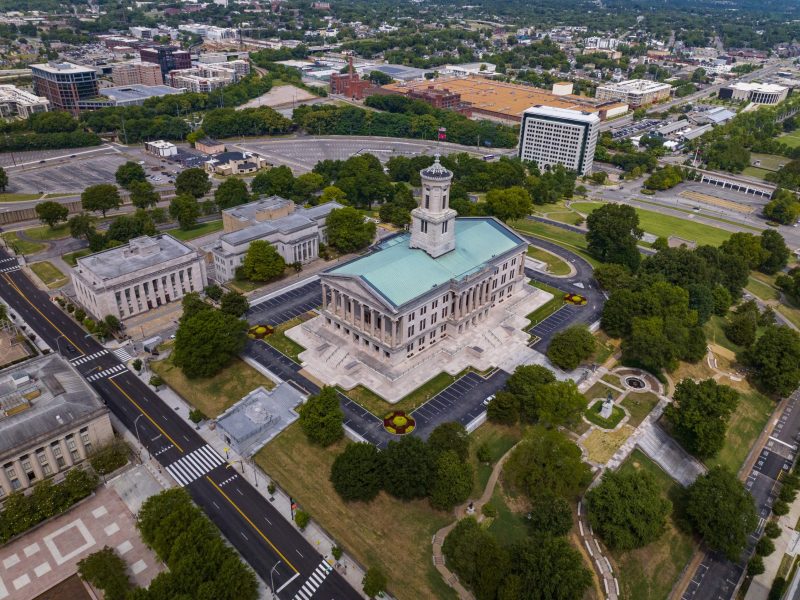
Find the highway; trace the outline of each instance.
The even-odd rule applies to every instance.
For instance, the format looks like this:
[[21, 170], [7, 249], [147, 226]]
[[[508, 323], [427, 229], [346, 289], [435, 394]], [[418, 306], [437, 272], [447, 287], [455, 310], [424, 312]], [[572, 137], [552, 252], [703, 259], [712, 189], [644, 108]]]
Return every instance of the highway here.
[[361, 597], [338, 573], [323, 565], [323, 558], [291, 523], [204, 441], [202, 437], [151, 389], [61, 310], [46, 293], [36, 288], [4, 250], [0, 250], [0, 260], [4, 266], [0, 279], [0, 295], [9, 306], [11, 314], [18, 314], [42, 340], [70, 360], [102, 398], [112, 412], [140, 441], [147, 450], [179, 484], [185, 487], [193, 499], [263, 580], [284, 599], [308, 600], [312, 597], [356, 600]]

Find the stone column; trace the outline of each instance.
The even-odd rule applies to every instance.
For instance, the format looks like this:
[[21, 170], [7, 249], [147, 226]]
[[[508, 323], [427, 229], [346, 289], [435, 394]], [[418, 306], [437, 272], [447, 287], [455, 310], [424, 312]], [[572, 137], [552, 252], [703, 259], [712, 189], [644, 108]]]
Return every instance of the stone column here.
[[74, 464], [71, 454], [67, 446], [65, 439], [61, 437], [58, 442], [62, 452], [62, 456], [64, 459], [66, 464], [66, 468], [71, 468]]
[[35, 452], [29, 453], [29, 460], [31, 461], [32, 471], [34, 472], [37, 481], [41, 481], [45, 477], [41, 466], [39, 462]]
[[377, 322], [379, 314], [378, 310], [371, 309], [371, 333], [373, 338], [377, 338], [376, 332], [377, 328]]
[[55, 456], [50, 445], [49, 444], [44, 447], [45, 451], [45, 455], [50, 466], [53, 474], [57, 473], [60, 470]]
[[31, 486], [26, 473], [23, 468], [20, 459], [15, 459], [12, 461], [17, 478], [22, 486], [23, 489]]
[[0, 486], [2, 486], [4, 493], [3, 498], [7, 497], [13, 490], [10, 481], [6, 475], [4, 468], [0, 468]]

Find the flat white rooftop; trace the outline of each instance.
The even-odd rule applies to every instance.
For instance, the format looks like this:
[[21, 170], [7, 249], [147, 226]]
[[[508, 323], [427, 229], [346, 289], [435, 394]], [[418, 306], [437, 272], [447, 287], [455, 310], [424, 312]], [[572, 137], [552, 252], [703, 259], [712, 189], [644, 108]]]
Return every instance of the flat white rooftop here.
[[50, 73], [74, 74], [96, 72], [95, 69], [67, 62], [48, 62], [50, 63], [32, 64], [31, 69], [38, 69]]
[[545, 106], [543, 105], [536, 105], [525, 110], [524, 114], [537, 116], [548, 117], [586, 123], [599, 123], [600, 119], [597, 113], [593, 113], [569, 109]]
[[788, 89], [784, 86], [774, 84], [742, 82], [738, 82], [731, 84], [731, 88], [743, 91], [747, 91], [769, 93], [782, 93]]
[[610, 83], [599, 86], [602, 89], [618, 91], [623, 91], [629, 93], [644, 93], [657, 91], [671, 88], [670, 84], [653, 81], [637, 79], [614, 83]]

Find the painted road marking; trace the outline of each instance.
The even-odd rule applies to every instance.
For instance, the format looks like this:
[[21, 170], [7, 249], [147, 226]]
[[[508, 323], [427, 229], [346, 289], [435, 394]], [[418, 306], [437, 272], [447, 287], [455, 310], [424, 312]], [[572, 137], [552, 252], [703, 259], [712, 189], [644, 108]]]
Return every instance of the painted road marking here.
[[181, 486], [185, 486], [200, 478], [225, 462], [223, 458], [218, 454], [208, 445], [205, 445], [200, 448], [184, 456], [167, 466], [166, 469]]

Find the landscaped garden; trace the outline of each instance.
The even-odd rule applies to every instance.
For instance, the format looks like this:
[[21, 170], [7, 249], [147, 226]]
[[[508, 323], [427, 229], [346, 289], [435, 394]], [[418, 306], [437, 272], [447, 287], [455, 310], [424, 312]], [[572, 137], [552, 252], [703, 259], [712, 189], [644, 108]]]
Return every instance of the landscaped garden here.
[[176, 228], [168, 230], [165, 232], [182, 241], [188, 241], [219, 231], [223, 229], [223, 224], [221, 220], [215, 220], [197, 224], [193, 228], [185, 229]]
[[584, 412], [584, 417], [593, 424], [608, 430], [614, 429], [625, 416], [625, 411], [617, 405], [613, 405], [611, 414], [607, 419], [600, 415], [605, 401], [599, 398]]
[[299, 363], [299, 354], [306, 349], [286, 336], [285, 332], [294, 327], [314, 317], [314, 313], [305, 313], [281, 324], [275, 327], [271, 333], [266, 333], [259, 339], [263, 339], [265, 343], [273, 347], [294, 361]]
[[651, 392], [630, 392], [619, 402], [628, 412], [630, 416], [628, 423], [633, 427], [637, 427], [658, 403], [659, 399], [655, 393]]
[[415, 420], [403, 411], [395, 410], [385, 415], [383, 419], [383, 425], [385, 430], [389, 433], [395, 435], [405, 435], [410, 433], [415, 429], [416, 425]]

